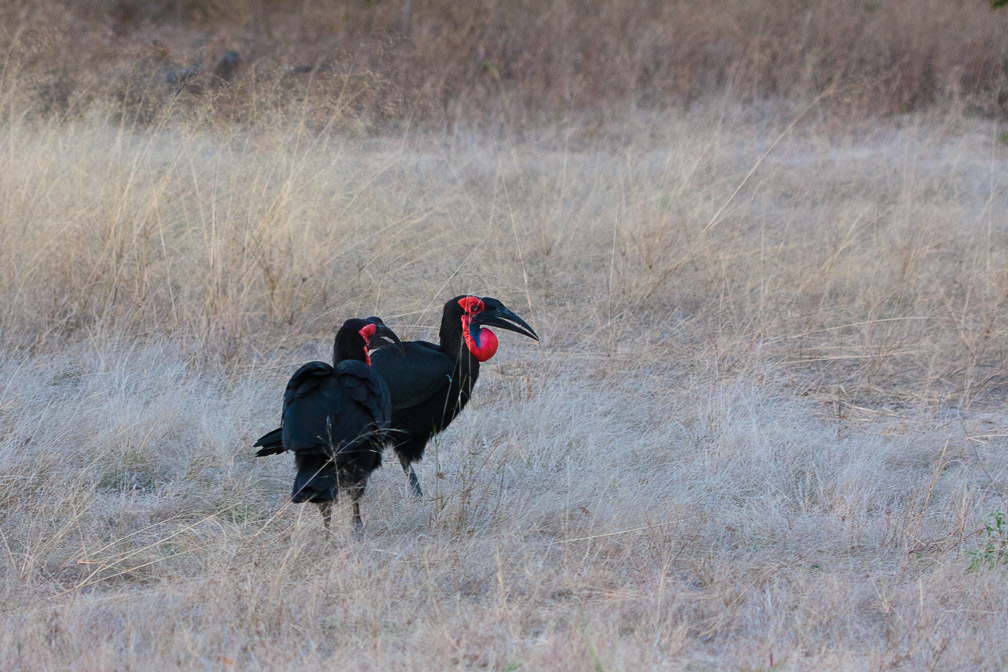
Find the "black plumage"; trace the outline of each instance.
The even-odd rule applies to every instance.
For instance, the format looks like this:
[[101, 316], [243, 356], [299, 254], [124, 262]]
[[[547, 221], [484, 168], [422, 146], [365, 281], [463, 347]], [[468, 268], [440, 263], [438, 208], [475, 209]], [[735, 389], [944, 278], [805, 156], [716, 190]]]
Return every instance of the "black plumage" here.
[[410, 341], [403, 344], [405, 357], [383, 351], [374, 353], [372, 367], [388, 384], [392, 405], [389, 437], [415, 496], [423, 496], [412, 463], [421, 459], [429, 438], [445, 429], [467, 404], [479, 374], [479, 365], [494, 355], [497, 347], [497, 337], [485, 326], [495, 326], [520, 333], [538, 341], [538, 337], [533, 329], [499, 301], [490, 297], [460, 296], [447, 301], [443, 310], [438, 344], [422, 341]]
[[262, 447], [255, 455], [262, 456], [288, 451], [294, 453], [297, 470], [292, 495], [292, 502], [313, 502], [319, 505], [327, 528], [330, 522], [332, 505], [341, 490], [348, 491], [353, 501], [353, 522], [359, 530], [362, 526], [359, 504], [370, 474], [381, 465], [381, 449], [387, 438], [391, 411], [389, 390], [379, 374], [371, 368], [368, 350], [392, 344], [401, 351], [402, 346], [395, 334], [376, 317], [347, 320], [335, 336], [333, 365], [318, 361], [310, 362], [300, 367], [289, 380], [284, 395], [281, 427], [261, 437], [253, 447]]

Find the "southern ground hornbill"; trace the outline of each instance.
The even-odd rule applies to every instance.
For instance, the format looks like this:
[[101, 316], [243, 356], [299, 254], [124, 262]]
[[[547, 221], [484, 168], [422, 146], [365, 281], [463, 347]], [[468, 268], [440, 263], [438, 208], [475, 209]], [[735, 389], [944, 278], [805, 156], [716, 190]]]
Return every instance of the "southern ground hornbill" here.
[[341, 488], [349, 492], [353, 502], [353, 522], [356, 530], [363, 529], [359, 504], [370, 474], [381, 465], [381, 449], [386, 442], [391, 410], [389, 390], [379, 374], [370, 367], [371, 361], [368, 351], [391, 345], [400, 351], [396, 358], [401, 358], [403, 347], [397, 336], [376, 317], [347, 320], [337, 333], [334, 344], [333, 366], [317, 360], [299, 368], [290, 379], [284, 393], [281, 427], [261, 437], [253, 446], [261, 448], [255, 456], [269, 455], [287, 451], [294, 453], [297, 470], [292, 495], [292, 502], [314, 502], [319, 506], [326, 528], [330, 523], [332, 506]]
[[392, 355], [386, 351], [375, 352], [371, 366], [388, 384], [392, 405], [389, 437], [416, 497], [422, 497], [422, 491], [411, 463], [421, 459], [429, 438], [446, 428], [466, 405], [479, 374], [479, 365], [494, 356], [498, 345], [497, 337], [486, 327], [495, 326], [522, 334], [538, 341], [538, 336], [532, 328], [497, 299], [463, 295], [450, 300], [444, 306], [438, 344], [422, 341], [403, 342], [405, 356]]

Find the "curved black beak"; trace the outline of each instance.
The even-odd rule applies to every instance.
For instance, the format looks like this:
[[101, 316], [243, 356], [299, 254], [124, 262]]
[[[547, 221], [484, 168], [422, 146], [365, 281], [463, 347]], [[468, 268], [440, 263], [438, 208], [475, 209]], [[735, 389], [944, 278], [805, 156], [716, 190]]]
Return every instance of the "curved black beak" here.
[[397, 335], [391, 329], [385, 325], [381, 319], [375, 316], [365, 318], [365, 322], [374, 324], [376, 328], [375, 332], [368, 341], [368, 349], [372, 351], [385, 347], [392, 346], [401, 356], [405, 354], [405, 349]]
[[514, 313], [498, 300], [490, 297], [481, 297], [484, 304], [484, 310], [476, 314], [472, 323], [478, 326], [494, 326], [522, 334], [539, 342], [539, 337], [532, 328], [521, 318]]

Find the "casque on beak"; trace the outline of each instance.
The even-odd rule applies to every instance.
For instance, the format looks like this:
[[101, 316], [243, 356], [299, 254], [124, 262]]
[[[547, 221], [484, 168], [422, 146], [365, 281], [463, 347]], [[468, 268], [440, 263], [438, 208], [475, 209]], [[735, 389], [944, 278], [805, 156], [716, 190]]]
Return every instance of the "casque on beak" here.
[[539, 342], [539, 337], [531, 327], [521, 318], [514, 313], [498, 300], [490, 297], [480, 297], [484, 304], [484, 309], [473, 317], [472, 323], [478, 327], [493, 326], [519, 333]]

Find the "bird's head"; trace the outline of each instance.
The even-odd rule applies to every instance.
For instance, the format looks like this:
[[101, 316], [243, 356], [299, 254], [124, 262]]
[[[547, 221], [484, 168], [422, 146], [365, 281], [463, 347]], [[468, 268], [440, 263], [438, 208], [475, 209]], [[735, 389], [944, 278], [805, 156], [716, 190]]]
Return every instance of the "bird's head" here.
[[391, 329], [386, 326], [380, 318], [374, 316], [363, 319], [355, 318], [345, 321], [337, 334], [334, 346], [334, 363], [347, 359], [354, 359], [364, 362], [370, 366], [371, 362], [369, 352], [388, 346], [392, 346], [402, 355], [405, 351], [400, 339]]
[[469, 295], [462, 295], [450, 300], [445, 306], [442, 324], [442, 339], [447, 328], [452, 332], [461, 328], [461, 335], [470, 353], [480, 362], [487, 361], [496, 353], [498, 342], [495, 334], [485, 327], [492, 326], [522, 334], [537, 341], [539, 337], [529, 325], [497, 299], [490, 297], [480, 297]]

